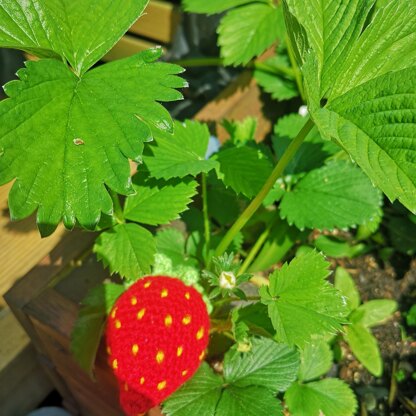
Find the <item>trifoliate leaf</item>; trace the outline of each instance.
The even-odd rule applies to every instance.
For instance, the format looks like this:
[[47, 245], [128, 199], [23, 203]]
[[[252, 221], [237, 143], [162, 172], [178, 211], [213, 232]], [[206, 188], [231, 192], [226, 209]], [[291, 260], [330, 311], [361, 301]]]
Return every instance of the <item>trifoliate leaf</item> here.
[[272, 163], [265, 156], [261, 151], [253, 147], [244, 146], [246, 147], [232, 147], [221, 151], [215, 156], [219, 164], [218, 175], [227, 187], [231, 187], [236, 193], [241, 194], [249, 198], [255, 196], [260, 190], [271, 173], [273, 169]]
[[356, 285], [354, 281], [348, 272], [343, 267], [337, 267], [335, 275], [335, 283], [334, 281], [335, 286], [341, 293], [346, 299], [349, 308], [351, 312], [357, 309], [361, 302], [359, 293]]
[[101, 338], [107, 314], [109, 313], [116, 300], [125, 290], [122, 285], [110, 284], [103, 284], [92, 289], [82, 301], [80, 310], [71, 333], [71, 343], [70, 347], [72, 355], [83, 370], [87, 372], [90, 376], [93, 376], [94, 363], [97, 351]]
[[188, 175], [195, 176], [202, 172], [207, 172], [216, 167], [217, 163], [211, 159], [206, 160], [205, 156], [208, 146], [210, 134], [207, 125], [193, 121], [187, 120], [183, 123], [176, 121], [174, 127], [174, 131], [173, 135], [166, 133], [161, 133], [157, 135], [156, 142], [151, 144], [149, 148], [151, 155], [144, 156], [143, 159], [152, 176], [159, 179], [163, 178], [167, 180], [176, 177], [182, 178]]
[[219, 36], [218, 43], [221, 48], [221, 54], [225, 65], [235, 65], [246, 64], [253, 58], [261, 54], [279, 38], [284, 34], [284, 22], [282, 8], [266, 3], [254, 3], [229, 11], [221, 21], [218, 31]]
[[377, 341], [376, 339], [367, 328], [360, 324], [353, 324], [345, 327], [345, 334], [344, 336], [346, 341], [349, 345], [353, 353], [356, 357], [371, 373], [377, 377], [381, 376], [383, 372], [383, 363]]
[[68, 228], [72, 228], [76, 222], [87, 229], [94, 229], [100, 218], [101, 212], [112, 214], [112, 201], [104, 185], [121, 194], [132, 193], [128, 159], [137, 160], [141, 155], [144, 141], [152, 140], [151, 130], [157, 128], [168, 130], [172, 128], [168, 112], [157, 101], [171, 101], [181, 98], [181, 94], [173, 88], [184, 86], [184, 81], [176, 76], [182, 69], [174, 65], [152, 62], [160, 56], [160, 50], [153, 49], [94, 69], [79, 78], [63, 63], [55, 60], [44, 60], [26, 63], [27, 68], [18, 72], [20, 79], [7, 84], [5, 90], [10, 99], [3, 100], [0, 105], [0, 184], [16, 179], [9, 196], [10, 213], [14, 219], [23, 219], [37, 209], [37, 221], [44, 235], [50, 234], [62, 219]]
[[313, 116], [323, 136], [334, 138], [351, 156], [370, 178], [388, 197], [392, 201], [397, 199], [410, 210], [416, 212], [416, 97], [416, 66], [402, 71], [392, 72], [365, 83], [331, 102], [327, 109], [321, 109]]
[[374, 300], [371, 300], [365, 303], [360, 306], [354, 311], [350, 317], [350, 321], [355, 324], [360, 324], [364, 326], [370, 328], [379, 325], [383, 323], [387, 320], [392, 317], [393, 313], [397, 310], [397, 302], [393, 300], [387, 299], [378, 299]]
[[105, 265], [109, 267], [111, 273], [119, 273], [121, 276], [133, 281], [150, 272], [156, 250], [155, 245], [155, 241], [151, 233], [143, 227], [133, 223], [119, 224], [108, 231], [102, 232], [97, 239], [93, 249], [97, 256]]
[[[147, 0], [129, 0], [121, 2], [112, 0], [102, 0], [93, 4], [87, 0], [49, 0], [44, 2], [19, 0], [7, 0], [0, 5], [0, 47], [5, 47], [23, 50], [40, 57], [61, 57], [68, 61], [78, 75], [82, 74], [107, 53], [143, 12], [148, 2]], [[93, 36], [90, 34], [93, 27]]]
[[271, 392], [264, 388], [253, 386], [242, 388], [231, 386], [224, 390], [222, 394], [216, 410], [215, 416], [238, 416], [242, 415], [247, 416], [280, 416], [283, 414], [280, 402]]
[[250, 351], [243, 353], [234, 348], [227, 352], [224, 358], [224, 377], [225, 381], [239, 387], [247, 387], [252, 385], [264, 387], [274, 393], [286, 390], [291, 383], [295, 380], [299, 366], [299, 355], [297, 350], [284, 344], [279, 344], [270, 339], [264, 338], [257, 339], [253, 338], [251, 342], [252, 347]]
[[281, 218], [286, 218], [290, 224], [295, 224], [299, 229], [310, 228], [327, 229], [344, 228], [365, 223], [378, 213], [381, 202], [381, 195], [359, 168], [348, 162], [340, 161], [334, 161], [323, 167], [312, 171], [303, 178], [299, 182], [293, 190], [284, 194], [280, 207]]
[[[187, 12], [209, 14], [220, 13], [228, 9], [238, 6], [253, 2], [253, 0], [212, 0], [208, 1], [194, 0], [183, 0], [182, 2], [184, 8]], [[263, 2], [265, 3], [269, 0], [256, 0], [259, 2]]]
[[186, 210], [188, 206], [192, 201], [192, 197], [197, 193], [197, 182], [189, 178], [181, 179], [172, 179], [167, 181], [150, 178], [140, 172], [133, 177], [133, 187], [137, 194], [127, 197], [124, 209], [124, 215], [126, 219], [133, 221], [151, 225], [157, 225], [169, 223], [171, 221], [179, 218], [179, 214]]
[[320, 338], [315, 338], [315, 337], [301, 349], [301, 364], [299, 370], [299, 381], [306, 382], [315, 379], [327, 373], [332, 366], [333, 358], [333, 354], [331, 349], [326, 341]]
[[289, 78], [286, 76], [279, 73], [280, 68], [291, 70], [287, 56], [283, 55], [277, 55], [265, 61], [263, 66], [255, 69], [254, 76], [257, 82], [267, 93], [271, 94], [272, 98], [279, 101], [288, 100], [299, 95], [298, 89], [293, 78]]
[[279, 341], [302, 346], [309, 341], [312, 335], [321, 335], [333, 333], [341, 329], [341, 325], [345, 320], [348, 310], [345, 300], [337, 290], [327, 281], [329, 265], [321, 254], [314, 251], [295, 258], [288, 266], [287, 262], [280, 270], [276, 270], [270, 277], [270, 287], [264, 286], [260, 289], [262, 302], [268, 305], [269, 315], [276, 330], [275, 338]]
[[189, 416], [194, 415], [215, 416], [217, 406], [221, 396], [223, 380], [213, 372], [205, 361], [194, 376], [177, 391], [166, 400], [163, 405], [163, 413], [167, 416]]
[[354, 394], [347, 384], [338, 379], [328, 378], [320, 381], [304, 384], [294, 383], [285, 394], [285, 400], [290, 412], [291, 416], [354, 416], [357, 408], [357, 403]]
[[416, 13], [416, 0], [394, 0], [386, 4], [376, 12], [371, 22], [364, 31], [345, 58], [345, 62], [332, 92], [331, 97], [337, 97], [355, 87], [391, 71], [396, 71], [411, 67], [416, 65]]

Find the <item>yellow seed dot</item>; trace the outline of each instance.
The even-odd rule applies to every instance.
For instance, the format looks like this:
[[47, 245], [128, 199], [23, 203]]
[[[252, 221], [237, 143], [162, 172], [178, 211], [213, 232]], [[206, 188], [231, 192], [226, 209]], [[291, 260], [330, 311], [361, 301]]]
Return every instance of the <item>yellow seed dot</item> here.
[[177, 349], [177, 356], [180, 357], [182, 355], [183, 351], [183, 346], [179, 346]]
[[142, 386], [145, 382], [145, 379], [146, 378], [142, 377], [140, 379], [140, 383]]
[[120, 320], [116, 320], [115, 323], [115, 327], [116, 329], [120, 329], [121, 327], [121, 322]]
[[156, 355], [156, 360], [158, 364], [160, 364], [164, 361], [165, 355], [163, 351], [161, 350], [159, 350]]
[[191, 322], [191, 316], [189, 315], [185, 315], [182, 320], [182, 323], [185, 325], [189, 325]]
[[131, 305], [135, 306], [137, 303], [137, 299], [134, 295], [131, 299]]
[[149, 288], [151, 285], [151, 281], [148, 281], [144, 283], [143, 287], [145, 288]]
[[202, 361], [204, 359], [205, 355], [205, 351], [202, 351], [200, 355], [199, 356], [199, 360]]
[[158, 383], [157, 388], [159, 391], [164, 389], [165, 388], [167, 383], [166, 381], [161, 381], [163, 382]]
[[111, 355], [111, 350], [109, 346], [107, 346], [106, 350], [108, 355]]
[[190, 298], [190, 293], [188, 292], [185, 293], [185, 297], [188, 301]]
[[186, 376], [188, 374], [188, 370], [184, 370], [183, 372], [182, 370], [182, 376]]
[[166, 315], [166, 316], [164, 320], [164, 323], [166, 327], [170, 327], [172, 325], [173, 321], [173, 319], [171, 315], [170, 314]]
[[162, 289], [161, 293], [161, 297], [164, 298], [168, 296], [168, 289], [164, 288], [165, 289]]
[[117, 369], [118, 367], [118, 363], [117, 359], [114, 359], [112, 363], [112, 365], [113, 369]]
[[112, 310], [111, 315], [111, 317], [114, 319], [116, 316], [117, 311], [117, 307], [116, 307]]
[[199, 340], [201, 340], [203, 338], [204, 334], [204, 327], [201, 327], [198, 331], [196, 335], [196, 339]]
[[146, 310], [147, 309], [143, 308], [137, 313], [137, 319], [141, 320], [144, 317]]
[[136, 344], [135, 343], [132, 347], [132, 351], [133, 355], [137, 355], [137, 354], [139, 351], [139, 346]]
[[124, 385], [124, 390], [127, 392], [129, 390], [128, 385], [126, 382]]

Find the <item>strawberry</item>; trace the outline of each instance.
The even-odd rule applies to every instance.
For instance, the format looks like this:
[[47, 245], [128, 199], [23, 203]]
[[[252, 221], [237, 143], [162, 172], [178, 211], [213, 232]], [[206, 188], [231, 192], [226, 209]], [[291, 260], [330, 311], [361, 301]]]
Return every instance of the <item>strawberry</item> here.
[[121, 404], [127, 416], [136, 416], [159, 404], [176, 390], [195, 373], [204, 357], [209, 337], [209, 316], [201, 294], [178, 279], [162, 276], [150, 276], [139, 280], [118, 298], [107, 321], [106, 335], [110, 364], [119, 383]]

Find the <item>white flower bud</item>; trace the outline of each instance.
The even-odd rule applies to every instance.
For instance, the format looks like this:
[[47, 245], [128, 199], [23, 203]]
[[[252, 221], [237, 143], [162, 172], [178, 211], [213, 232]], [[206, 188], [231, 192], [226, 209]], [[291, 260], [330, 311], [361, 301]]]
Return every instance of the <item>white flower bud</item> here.
[[309, 115], [308, 107], [306, 105], [302, 105], [299, 109], [298, 111], [299, 115], [302, 115], [300, 116], [305, 117]]
[[236, 277], [233, 272], [227, 271], [223, 271], [220, 276], [219, 279], [219, 284], [222, 289], [231, 289], [235, 288], [236, 284]]

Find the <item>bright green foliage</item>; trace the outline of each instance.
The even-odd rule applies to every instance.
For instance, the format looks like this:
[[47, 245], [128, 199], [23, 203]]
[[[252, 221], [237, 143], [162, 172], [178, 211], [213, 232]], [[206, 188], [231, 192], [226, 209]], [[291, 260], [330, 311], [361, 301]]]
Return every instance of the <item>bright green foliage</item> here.
[[188, 178], [183, 180], [173, 179], [166, 181], [149, 178], [144, 174], [140, 172], [133, 177], [133, 187], [137, 194], [127, 197], [124, 209], [124, 215], [126, 219], [150, 225], [157, 225], [169, 223], [171, 221], [179, 218], [179, 214], [187, 209], [187, 206], [192, 202], [192, 198], [197, 192], [197, 182]]
[[305, 384], [294, 383], [288, 390], [285, 395], [285, 400], [290, 412], [291, 416], [318, 416], [322, 415], [329, 416], [354, 416], [357, 406], [356, 400], [353, 393], [345, 383], [338, 379], [330, 378]]
[[[232, 316], [233, 330], [236, 335], [237, 341], [246, 341], [248, 331], [249, 331], [253, 334], [261, 336], [270, 337], [275, 333], [274, 329], [268, 314], [267, 307], [260, 303], [254, 303], [244, 307], [233, 309]], [[243, 336], [239, 338], [237, 332], [243, 328], [247, 331]], [[236, 328], [241, 324], [240, 328]]]
[[141, 14], [147, 5], [148, 0], [124, 0], [121, 8], [121, 3], [113, 0], [103, 0], [93, 3], [87, 0], [53, 0], [43, 1], [7, 0], [0, 5], [0, 47], [6, 47], [25, 50], [39, 57], [54, 57], [58, 59], [67, 60], [78, 75], [82, 74], [101, 58], [121, 37]]
[[204, 362], [194, 376], [177, 391], [166, 400], [163, 406], [163, 413], [167, 416], [187, 416], [198, 415], [215, 416], [218, 403], [222, 393], [222, 386], [223, 382], [221, 378], [213, 373], [208, 364]]
[[122, 285], [110, 284], [103, 284], [92, 289], [82, 301], [79, 313], [71, 334], [71, 342], [70, 349], [75, 359], [82, 369], [86, 371], [92, 378], [93, 370], [96, 353], [100, 342], [106, 318], [116, 300], [125, 290]]
[[225, 356], [224, 361], [224, 378], [226, 383], [230, 383], [237, 387], [247, 387], [254, 385], [264, 387], [274, 393], [286, 390], [295, 379], [299, 366], [299, 357], [296, 349], [289, 347], [284, 344], [279, 344], [270, 339], [262, 338], [258, 339], [252, 338], [252, 348], [249, 352], [243, 353], [238, 352], [235, 348], [230, 350]]
[[408, 326], [412, 326], [415, 327], [416, 325], [416, 304], [411, 307], [406, 316], [406, 322]]
[[322, 335], [334, 333], [341, 329], [341, 325], [345, 320], [348, 310], [344, 299], [338, 291], [327, 281], [329, 264], [325, 260], [323, 256], [313, 251], [297, 257], [289, 264], [285, 264], [281, 269], [274, 272], [270, 277], [270, 287], [264, 286], [260, 289], [262, 302], [268, 305], [269, 314], [276, 332], [275, 338], [279, 341], [302, 346], [309, 341], [312, 335], [318, 334]]
[[252, 117], [247, 117], [241, 121], [227, 120], [222, 121], [222, 125], [230, 135], [229, 141], [224, 145], [226, 145], [230, 142], [236, 145], [243, 145], [251, 141], [255, 141], [255, 135], [257, 127], [257, 119]]
[[335, 286], [341, 293], [341, 294], [345, 296], [350, 311], [354, 311], [360, 305], [361, 301], [360, 296], [354, 281], [348, 272], [342, 267], [337, 267], [335, 275]]
[[143, 159], [152, 176], [159, 179], [162, 178], [166, 180], [177, 177], [182, 178], [188, 175], [195, 176], [202, 172], [207, 172], [216, 167], [217, 163], [213, 160], [206, 160], [205, 157], [207, 150], [210, 135], [206, 124], [199, 123], [195, 121], [187, 120], [183, 123], [176, 121], [174, 127], [174, 134], [162, 133], [157, 134], [155, 144], [152, 143], [149, 147], [151, 155], [144, 156]]
[[312, 171], [302, 178], [293, 190], [284, 194], [281, 204], [281, 216], [288, 219], [289, 224], [294, 224], [301, 229], [306, 227], [310, 228], [325, 229], [344, 228], [365, 223], [378, 213], [381, 202], [379, 191], [373, 187], [369, 179], [364, 175], [360, 169], [348, 162], [340, 161], [334, 161], [323, 167]]
[[367, 328], [383, 324], [386, 320], [390, 318], [397, 309], [397, 302], [393, 300], [387, 299], [378, 299], [374, 300], [371, 300], [365, 303], [354, 310], [350, 317], [350, 321], [354, 324], [360, 324]]
[[370, 372], [376, 376], [381, 376], [383, 369], [383, 365], [377, 341], [368, 329], [361, 324], [356, 324], [345, 327], [345, 339], [348, 343], [352, 351], [357, 358]]
[[225, 65], [235, 65], [246, 64], [253, 58], [261, 54], [279, 38], [284, 32], [284, 20], [281, 8], [265, 3], [255, 3], [230, 11], [221, 21], [218, 31], [219, 37], [218, 42], [221, 48], [221, 54]]
[[156, 250], [155, 241], [152, 234], [144, 228], [134, 223], [129, 223], [125, 224], [120, 224], [107, 231], [100, 234], [94, 246], [94, 251], [97, 255], [98, 259], [102, 261], [104, 265], [109, 267], [111, 273], [117, 273], [129, 280], [135, 281], [140, 277], [150, 272]]
[[307, 382], [318, 378], [327, 373], [331, 368], [333, 360], [333, 354], [331, 349], [325, 340], [318, 338], [313, 338], [311, 342], [307, 343], [301, 351], [301, 363], [299, 371], [299, 380], [303, 382]]
[[156, 237], [156, 246], [158, 254], [163, 254], [170, 258], [174, 265], [183, 264], [185, 257], [185, 238], [184, 234], [180, 231], [174, 228], [165, 228], [157, 232]]
[[173, 89], [184, 85], [183, 80], [174, 75], [182, 71], [178, 66], [152, 62], [160, 56], [160, 51], [155, 49], [140, 53], [132, 57], [99, 67], [78, 78], [64, 63], [53, 60], [42, 60], [38, 62], [27, 62], [27, 68], [19, 71], [20, 80], [7, 83], [5, 90], [10, 99], [0, 102], [0, 183], [3, 184], [17, 178], [10, 193], [9, 200], [12, 219], [22, 219], [38, 209], [37, 220], [43, 236], [51, 233], [62, 219], [68, 228], [72, 228], [76, 222], [87, 229], [94, 229], [102, 213], [112, 214], [112, 202], [104, 184], [120, 194], [132, 193], [128, 159], [138, 160], [143, 150], [143, 142], [151, 140], [153, 127], [168, 130], [172, 128], [169, 113], [156, 101], [168, 101], [180, 99], [181, 94]]
[[[182, 0], [184, 7], [187, 12], [199, 13], [208, 14], [220, 13], [228, 9], [250, 3], [253, 3], [253, 0], [212, 0], [208, 1], [202, 0]], [[268, 3], [268, 0], [255, 0], [258, 2]]]
[[347, 241], [342, 240], [335, 237], [324, 235], [319, 235], [317, 239], [314, 242], [316, 248], [324, 253], [325, 255], [336, 258], [341, 258], [345, 257], [349, 258], [353, 258], [365, 253], [368, 249], [366, 245], [362, 243], [352, 245]]
[[284, 55], [277, 55], [266, 60], [260, 68], [256, 68], [254, 72], [254, 76], [257, 82], [267, 93], [271, 94], [272, 98], [279, 101], [288, 100], [299, 95], [297, 87], [293, 79], [278, 73], [281, 68], [287, 71], [291, 71], [288, 58]]
[[214, 416], [231, 416], [244, 414], [250, 416], [269, 416], [271, 411], [275, 415], [282, 415], [281, 406], [275, 395], [279, 389], [286, 389], [295, 378], [299, 364], [298, 354], [296, 350], [264, 338], [258, 339], [253, 338], [251, 351], [244, 353], [240, 353], [234, 348], [225, 354], [224, 363], [224, 377], [214, 375], [208, 364], [204, 363], [193, 378], [166, 400], [163, 406], [163, 412], [168, 416], [192, 416], [198, 414]]
[[216, 155], [216, 159], [219, 163], [218, 175], [227, 187], [231, 187], [236, 193], [241, 194], [249, 198], [255, 196], [260, 190], [271, 173], [273, 168], [272, 164], [261, 151], [254, 147], [232, 147], [221, 151]]

